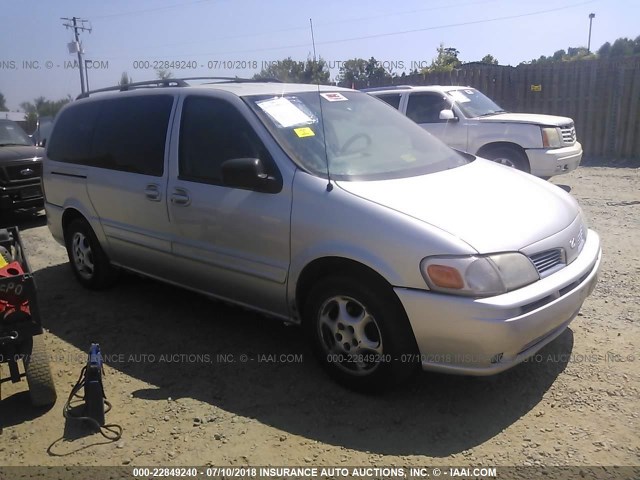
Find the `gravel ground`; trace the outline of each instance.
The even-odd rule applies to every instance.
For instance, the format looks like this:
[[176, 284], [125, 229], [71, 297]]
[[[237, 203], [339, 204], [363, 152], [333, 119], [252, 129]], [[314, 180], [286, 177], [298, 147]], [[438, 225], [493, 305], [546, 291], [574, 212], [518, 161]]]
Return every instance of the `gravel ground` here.
[[[569, 186], [590, 219], [590, 226], [602, 235], [604, 255], [599, 284], [569, 329], [531, 361], [495, 377], [473, 378], [424, 373], [400, 391], [372, 397], [346, 391], [328, 379], [312, 358], [299, 329], [153, 281], [127, 276], [114, 288], [103, 293], [83, 290], [70, 274], [65, 250], [52, 240], [43, 218], [21, 220], [23, 237], [36, 278], [48, 349], [59, 399], [54, 407], [46, 410], [30, 408], [26, 382], [4, 384], [0, 404], [0, 465], [349, 465], [353, 466], [470, 465], [496, 466], [517, 465], [575, 466], [640, 464], [640, 382], [640, 169], [583, 168], [551, 181]], [[86, 352], [92, 340], [100, 343], [107, 358], [104, 383], [107, 397], [114, 406], [106, 421], [123, 426], [124, 436], [114, 443], [62, 417], [62, 407], [86, 360]]]

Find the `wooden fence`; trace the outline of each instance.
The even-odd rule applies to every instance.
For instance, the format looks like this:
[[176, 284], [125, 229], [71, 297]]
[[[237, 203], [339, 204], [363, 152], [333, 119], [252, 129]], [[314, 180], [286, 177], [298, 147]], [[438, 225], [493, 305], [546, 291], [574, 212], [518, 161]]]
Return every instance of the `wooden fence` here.
[[424, 85], [462, 85], [475, 87], [493, 99], [506, 110], [515, 112], [542, 113], [571, 117], [575, 122], [578, 138], [582, 144], [586, 157], [612, 159], [640, 159], [640, 55], [613, 60], [590, 60], [510, 67], [478, 64], [465, 66], [457, 70], [423, 75], [419, 74], [395, 78], [393, 84]]

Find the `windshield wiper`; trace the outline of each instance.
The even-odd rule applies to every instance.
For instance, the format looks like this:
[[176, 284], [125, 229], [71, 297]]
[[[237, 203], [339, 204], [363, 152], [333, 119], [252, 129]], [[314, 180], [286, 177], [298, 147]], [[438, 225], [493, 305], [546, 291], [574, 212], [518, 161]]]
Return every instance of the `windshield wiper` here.
[[490, 112], [480, 115], [479, 116], [479, 117], [483, 117], [490, 116], [502, 113], [507, 113], [507, 111], [503, 110], [497, 110], [495, 111]]

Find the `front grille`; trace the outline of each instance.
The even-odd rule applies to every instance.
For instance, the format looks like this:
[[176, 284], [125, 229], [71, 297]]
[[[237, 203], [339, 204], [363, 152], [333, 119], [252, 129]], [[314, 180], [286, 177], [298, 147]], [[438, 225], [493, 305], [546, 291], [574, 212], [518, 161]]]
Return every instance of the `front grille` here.
[[31, 162], [15, 165], [10, 165], [5, 167], [5, 174], [9, 181], [18, 181], [31, 179], [39, 177], [42, 175], [42, 163], [38, 162]]
[[563, 143], [567, 145], [573, 145], [576, 141], [576, 133], [574, 124], [571, 124], [560, 127]]
[[563, 254], [562, 249], [558, 248], [533, 254], [530, 258], [537, 270], [541, 278], [545, 272], [547, 272], [557, 266], [563, 264]]

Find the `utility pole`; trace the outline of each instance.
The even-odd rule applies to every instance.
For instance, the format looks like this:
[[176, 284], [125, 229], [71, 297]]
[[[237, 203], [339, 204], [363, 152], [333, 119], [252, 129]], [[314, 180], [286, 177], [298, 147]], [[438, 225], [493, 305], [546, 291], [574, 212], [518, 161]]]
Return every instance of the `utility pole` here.
[[595, 18], [595, 13], [590, 13], [589, 15], [590, 23], [589, 28], [588, 47], [588, 53], [590, 53], [591, 34], [592, 27], [592, 23], [594, 16]]
[[74, 31], [75, 42], [78, 58], [78, 63], [80, 75], [81, 88], [81, 92], [85, 94], [85, 78], [84, 71], [86, 67], [82, 58], [82, 50], [79, 38], [79, 31], [87, 31], [91, 33], [92, 27], [86, 27], [85, 24], [88, 20], [78, 18], [74, 16], [73, 18], [61, 17], [62, 20], [67, 22], [62, 24], [67, 28], [72, 28]]
[[88, 91], [90, 90], [89, 83], [89, 77], [88, 72], [87, 63], [91, 63], [91, 60], [84, 59], [84, 64], [86, 79], [86, 90]]

